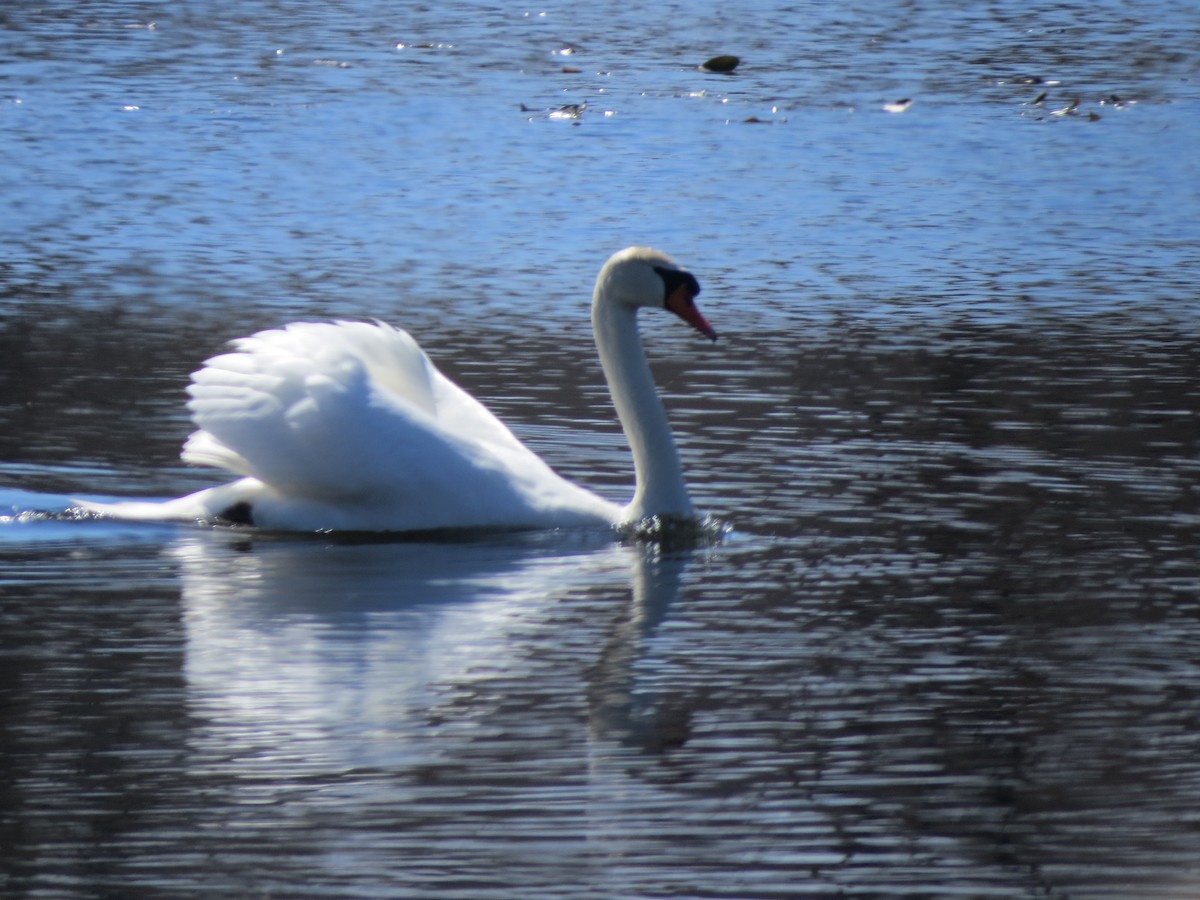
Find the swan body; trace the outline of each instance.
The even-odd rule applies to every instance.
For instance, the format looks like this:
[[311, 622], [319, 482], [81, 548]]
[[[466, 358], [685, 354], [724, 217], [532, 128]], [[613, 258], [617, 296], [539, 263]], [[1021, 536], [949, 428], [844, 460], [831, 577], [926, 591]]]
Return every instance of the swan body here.
[[614, 255], [602, 269], [593, 295], [592, 324], [610, 392], [634, 455], [636, 486], [632, 502], [622, 507], [560, 477], [475, 398], [445, 377], [406, 331], [378, 322], [295, 323], [234, 341], [231, 351], [211, 358], [193, 376], [188, 407], [198, 428], [186, 441], [181, 457], [188, 463], [224, 468], [242, 478], [166, 502], [128, 501], [84, 506], [108, 516], [137, 520], [230, 521], [270, 529], [301, 531], [405, 531], [453, 528], [548, 528], [615, 525], [652, 516], [693, 516], [675, 445], [640, 342], [635, 315], [644, 305], [670, 309], [711, 338], [716, 336], [694, 307], [697, 281], [662, 252], [631, 247]]

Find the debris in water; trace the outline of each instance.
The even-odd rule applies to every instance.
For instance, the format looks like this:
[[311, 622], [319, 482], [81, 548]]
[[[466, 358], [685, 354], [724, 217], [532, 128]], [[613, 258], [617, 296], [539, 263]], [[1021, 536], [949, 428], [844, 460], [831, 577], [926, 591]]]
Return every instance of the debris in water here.
[[586, 101], [579, 104], [567, 104], [549, 113], [549, 119], [580, 119], [587, 106]]
[[712, 73], [730, 74], [734, 71], [741, 61], [737, 56], [731, 55], [719, 55], [708, 60], [699, 67], [701, 71]]

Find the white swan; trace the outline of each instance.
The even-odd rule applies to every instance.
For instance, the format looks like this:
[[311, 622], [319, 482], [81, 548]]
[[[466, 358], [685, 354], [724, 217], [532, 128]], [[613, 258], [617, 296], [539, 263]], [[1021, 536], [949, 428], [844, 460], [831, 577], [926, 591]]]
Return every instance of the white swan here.
[[641, 345], [635, 314], [642, 307], [667, 308], [714, 341], [717, 335], [693, 305], [698, 281], [662, 252], [633, 246], [612, 255], [601, 271], [594, 291], [592, 317], [596, 343], [615, 406], [633, 453], [637, 486], [631, 503], [622, 507], [560, 477], [478, 401], [442, 375], [407, 332], [381, 323], [297, 323], [233, 341], [233, 351], [208, 360], [193, 376], [188, 406], [198, 428], [181, 451], [185, 462], [221, 467], [243, 478], [166, 502], [84, 503], [86, 508], [105, 515], [132, 520], [222, 520], [280, 530], [406, 531], [449, 528], [500, 527], [541, 528], [625, 523], [653, 516], [690, 518], [693, 513], [670, 428]]

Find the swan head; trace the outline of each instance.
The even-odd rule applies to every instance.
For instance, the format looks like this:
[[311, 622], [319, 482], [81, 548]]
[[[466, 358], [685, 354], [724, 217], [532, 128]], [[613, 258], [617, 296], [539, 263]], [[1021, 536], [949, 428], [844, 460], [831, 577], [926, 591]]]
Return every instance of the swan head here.
[[701, 290], [697, 279], [667, 254], [649, 247], [629, 247], [614, 254], [601, 270], [596, 287], [596, 303], [621, 303], [635, 310], [642, 307], [665, 309], [675, 314], [711, 340], [716, 341], [718, 335], [696, 308], [695, 298]]

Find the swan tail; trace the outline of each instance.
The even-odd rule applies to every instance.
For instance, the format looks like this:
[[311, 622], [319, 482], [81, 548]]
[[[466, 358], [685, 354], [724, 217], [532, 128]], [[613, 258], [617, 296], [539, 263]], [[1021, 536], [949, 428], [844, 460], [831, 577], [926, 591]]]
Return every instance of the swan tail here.
[[225, 511], [247, 502], [257, 494], [262, 484], [253, 479], [243, 479], [236, 482], [202, 490], [182, 497], [161, 501], [125, 501], [101, 502], [79, 499], [74, 501], [77, 508], [102, 517], [133, 522], [209, 522], [223, 517]]

